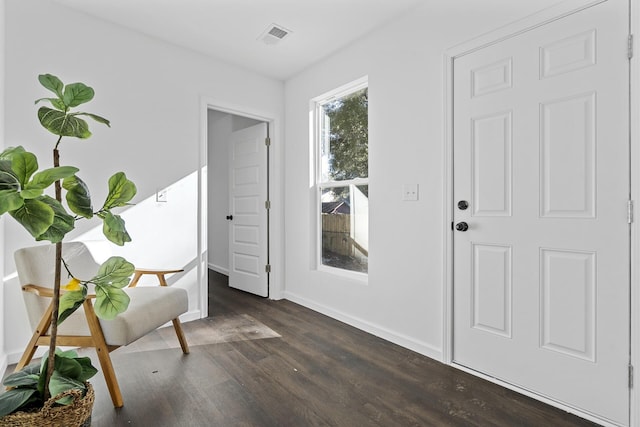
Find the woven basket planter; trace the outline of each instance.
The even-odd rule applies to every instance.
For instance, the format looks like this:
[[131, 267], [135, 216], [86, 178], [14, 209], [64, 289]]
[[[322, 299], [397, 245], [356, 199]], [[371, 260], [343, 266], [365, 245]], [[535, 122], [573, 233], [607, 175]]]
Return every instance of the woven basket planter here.
[[[88, 427], [91, 423], [91, 415], [95, 397], [94, 390], [90, 383], [87, 383], [87, 390], [86, 395], [82, 398], [82, 391], [77, 389], [69, 390], [49, 399], [39, 410], [30, 412], [18, 412], [10, 414], [0, 419], [0, 427]], [[74, 402], [68, 405], [56, 405], [55, 402], [66, 396], [73, 396]]]

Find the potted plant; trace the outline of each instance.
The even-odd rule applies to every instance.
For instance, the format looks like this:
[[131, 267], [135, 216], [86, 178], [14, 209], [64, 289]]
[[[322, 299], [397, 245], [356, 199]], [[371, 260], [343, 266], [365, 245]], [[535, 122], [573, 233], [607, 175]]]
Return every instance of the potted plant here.
[[[111, 210], [128, 205], [136, 193], [136, 186], [120, 171], [109, 178], [107, 197], [101, 208], [94, 212], [88, 187], [77, 174], [79, 169], [73, 166], [61, 165], [59, 148], [64, 136], [85, 139], [92, 135], [84, 118], [88, 117], [99, 123], [111, 126], [108, 120], [95, 114], [73, 110], [78, 106], [88, 102], [94, 98], [94, 89], [82, 83], [64, 84], [59, 78], [50, 74], [43, 74], [38, 77], [40, 83], [55, 96], [37, 99], [35, 103], [48, 102], [52, 107], [43, 106], [38, 109], [37, 116], [42, 126], [57, 137], [53, 149], [53, 167], [39, 170], [37, 156], [20, 146], [9, 148], [0, 153], [0, 215], [9, 214], [31, 234], [36, 241], [48, 241], [56, 245], [55, 274], [53, 293], [53, 308], [48, 355], [37, 365], [30, 365], [6, 378], [5, 385], [10, 388], [0, 396], [0, 424], [13, 413], [27, 409], [33, 414], [41, 410], [60, 405], [76, 406], [77, 400], [88, 398], [93, 401], [92, 389], [85, 381], [97, 372], [88, 358], [78, 358], [75, 353], [56, 350], [57, 326], [82, 305], [87, 296], [87, 284], [96, 285], [94, 306], [97, 316], [109, 320], [127, 309], [130, 297], [121, 289], [127, 286], [135, 267], [122, 257], [112, 257], [102, 264], [93, 279], [76, 278], [64, 263], [62, 252], [62, 240], [74, 228], [77, 220], [98, 217], [103, 221], [103, 231], [108, 240], [118, 245], [131, 241], [123, 219]], [[61, 287], [63, 265], [70, 279], [68, 284]], [[54, 198], [44, 192], [53, 186]]]

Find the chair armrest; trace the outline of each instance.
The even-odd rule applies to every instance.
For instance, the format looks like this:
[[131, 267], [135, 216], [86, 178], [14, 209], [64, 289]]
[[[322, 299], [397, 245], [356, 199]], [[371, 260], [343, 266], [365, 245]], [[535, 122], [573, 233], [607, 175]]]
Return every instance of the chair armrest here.
[[152, 269], [135, 269], [133, 277], [128, 287], [135, 287], [140, 279], [144, 275], [155, 275], [158, 279], [160, 286], [168, 286], [165, 277], [166, 274], [176, 273], [183, 272], [183, 269], [160, 270]]
[[136, 269], [134, 273], [138, 273], [142, 275], [147, 274], [155, 274], [153, 275], [162, 274], [168, 274], [182, 272], [185, 270], [181, 269], [164, 270], [154, 269]]
[[30, 284], [29, 284], [22, 286], [22, 291], [33, 293], [39, 296], [52, 298], [54, 295], [54, 293], [52, 289], [36, 285]]
[[[33, 293], [39, 296], [44, 297], [52, 298], [54, 294], [53, 289], [31, 284], [28, 284], [21, 287], [23, 291]], [[93, 299], [97, 296], [94, 294], [89, 294], [85, 297], [88, 299]], [[64, 290], [61, 290], [61, 294], [65, 292]]]

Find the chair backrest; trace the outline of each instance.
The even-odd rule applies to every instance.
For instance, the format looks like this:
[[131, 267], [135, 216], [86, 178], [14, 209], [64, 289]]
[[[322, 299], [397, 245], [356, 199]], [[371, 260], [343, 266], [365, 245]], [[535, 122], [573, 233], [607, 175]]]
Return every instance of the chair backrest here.
[[[17, 250], [14, 255], [19, 280], [21, 285], [32, 284], [49, 288], [53, 288], [55, 265], [55, 245], [50, 244], [25, 248]], [[74, 276], [82, 280], [87, 280], [93, 277], [96, 273], [99, 267], [85, 243], [81, 242], [70, 242], [62, 244], [62, 256]], [[63, 266], [61, 277], [61, 285], [67, 284], [69, 278], [67, 273]]]
[[[49, 288], [54, 288], [55, 260], [55, 245], [49, 244], [19, 249], [14, 254], [14, 258], [19, 281], [21, 285], [31, 284]], [[85, 243], [81, 242], [69, 242], [62, 245], [62, 256], [74, 276], [81, 280], [87, 280], [94, 277], [99, 267]], [[23, 292], [28, 315], [32, 328], [36, 327], [49, 302], [47, 298], [40, 298], [31, 293]], [[66, 284], [70, 279], [63, 266], [61, 274], [61, 285]]]

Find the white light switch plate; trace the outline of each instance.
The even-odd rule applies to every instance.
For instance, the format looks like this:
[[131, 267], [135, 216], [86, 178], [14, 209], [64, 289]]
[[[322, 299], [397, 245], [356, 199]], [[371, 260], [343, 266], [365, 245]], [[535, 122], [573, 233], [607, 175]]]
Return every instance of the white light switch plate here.
[[418, 184], [404, 184], [402, 187], [402, 200], [405, 201], [417, 201], [418, 199]]
[[167, 198], [167, 190], [165, 189], [163, 190], [161, 190], [157, 191], [156, 196], [156, 202], [161, 202], [165, 203], [168, 201]]

